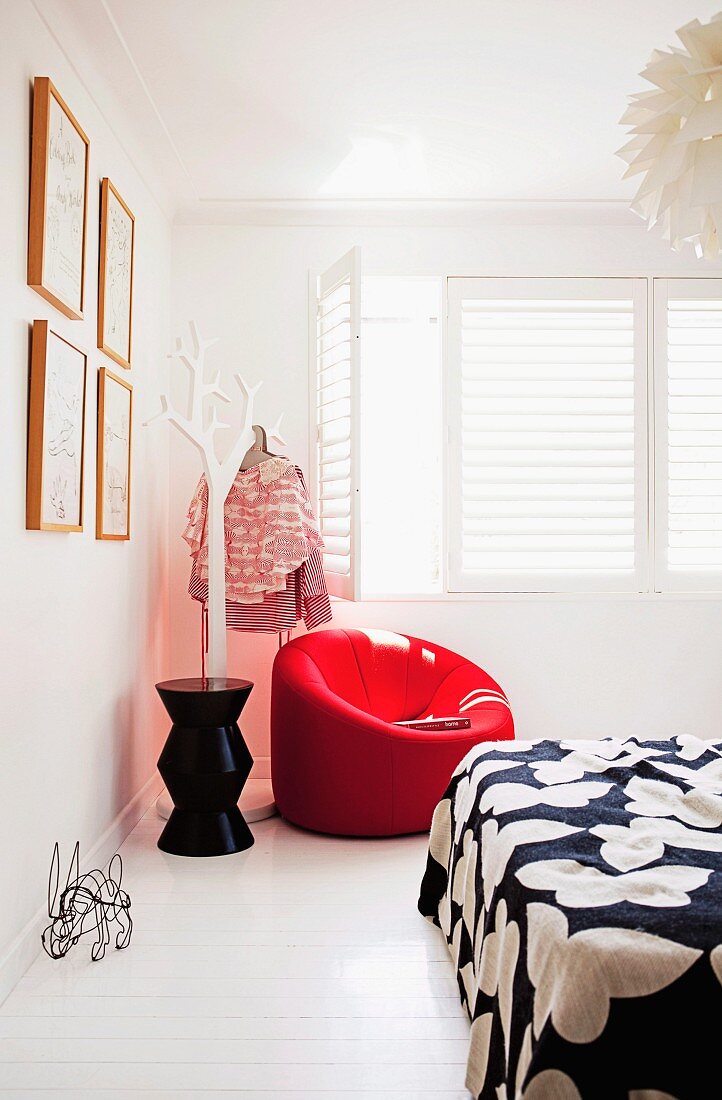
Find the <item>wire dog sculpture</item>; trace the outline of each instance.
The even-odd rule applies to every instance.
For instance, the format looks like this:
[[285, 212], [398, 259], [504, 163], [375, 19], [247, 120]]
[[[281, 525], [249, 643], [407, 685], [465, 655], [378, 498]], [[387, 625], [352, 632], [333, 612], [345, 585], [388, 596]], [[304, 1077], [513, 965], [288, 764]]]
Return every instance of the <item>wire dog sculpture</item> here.
[[120, 927], [115, 937], [115, 948], [121, 950], [130, 944], [133, 924], [130, 914], [131, 901], [127, 892], [121, 889], [122, 873], [122, 860], [119, 854], [115, 854], [109, 864], [107, 874], [98, 868], [80, 876], [79, 867], [79, 842], [76, 842], [69, 868], [65, 886], [59, 895], [60, 871], [60, 860], [58, 843], [54, 847], [48, 886], [48, 912], [51, 922], [42, 933], [42, 946], [52, 959], [61, 959], [77, 944], [81, 937], [95, 935], [90, 957], [95, 961], [102, 959], [111, 938], [111, 925], [116, 924]]

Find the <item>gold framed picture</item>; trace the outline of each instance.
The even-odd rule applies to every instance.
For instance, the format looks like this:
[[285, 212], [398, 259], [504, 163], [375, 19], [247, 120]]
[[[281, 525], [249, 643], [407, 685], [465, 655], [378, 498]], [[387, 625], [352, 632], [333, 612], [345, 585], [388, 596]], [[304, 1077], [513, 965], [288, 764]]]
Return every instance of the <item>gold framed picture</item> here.
[[100, 368], [98, 378], [97, 475], [96, 482], [96, 539], [121, 541], [130, 539], [131, 459], [132, 421], [132, 386], [106, 368]]
[[29, 408], [26, 507], [26, 529], [75, 532], [83, 530], [83, 489], [87, 354], [52, 329], [46, 320], [36, 320], [33, 325]]
[[27, 284], [71, 319], [83, 319], [84, 291], [89, 140], [50, 79], [46, 77], [36, 77], [34, 82]]
[[101, 193], [98, 325], [97, 346], [118, 364], [128, 370], [131, 365], [132, 307], [135, 217], [107, 176], [102, 180]]

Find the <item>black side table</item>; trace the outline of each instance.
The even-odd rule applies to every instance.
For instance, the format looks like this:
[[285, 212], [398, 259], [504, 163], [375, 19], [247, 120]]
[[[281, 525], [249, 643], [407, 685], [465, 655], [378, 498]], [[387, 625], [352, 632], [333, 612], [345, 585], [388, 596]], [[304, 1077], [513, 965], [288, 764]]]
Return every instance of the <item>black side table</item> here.
[[174, 804], [174, 808], [158, 841], [158, 848], [173, 854], [188, 856], [217, 856], [242, 851], [253, 845], [254, 838], [238, 807], [238, 800], [251, 770], [253, 759], [237, 724], [237, 720], [254, 685], [250, 681], [227, 678], [188, 678], [157, 683], [156, 688], [173, 722], [171, 730], [158, 761], [158, 768]]

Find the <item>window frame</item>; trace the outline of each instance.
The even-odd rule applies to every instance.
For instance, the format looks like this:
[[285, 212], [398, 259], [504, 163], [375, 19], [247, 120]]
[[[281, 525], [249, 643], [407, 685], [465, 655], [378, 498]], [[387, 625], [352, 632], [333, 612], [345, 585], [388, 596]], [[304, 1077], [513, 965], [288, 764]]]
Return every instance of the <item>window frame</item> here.
[[[543, 590], [496, 589], [455, 590], [450, 587], [449, 547], [452, 530], [449, 486], [451, 466], [449, 455], [452, 433], [450, 427], [449, 389], [451, 375], [448, 337], [449, 283], [451, 279], [518, 278], [528, 281], [546, 276], [506, 276], [438, 273], [427, 269], [408, 274], [439, 278], [442, 299], [441, 320], [442, 419], [441, 456], [443, 496], [441, 514], [441, 591], [390, 593], [369, 591], [364, 586], [362, 548], [357, 538], [357, 585], [353, 600], [361, 602], [396, 604], [419, 603], [488, 603], [569, 602], [582, 600], [589, 603], [627, 601], [670, 603], [722, 601], [722, 569], [718, 574], [708, 573], [708, 585], [682, 585], [679, 570], [670, 578], [664, 569], [666, 501], [661, 497], [658, 473], [666, 432], [658, 432], [661, 385], [666, 385], [666, 355], [660, 360], [659, 342], [666, 339], [666, 308], [660, 311], [657, 286], [677, 282], [688, 287], [693, 283], [722, 282], [722, 274], [698, 275], [692, 271], [688, 274], [659, 275], [649, 272], [614, 271], [604, 278], [640, 281], [646, 287], [646, 375], [644, 379], [645, 431], [646, 443], [642, 450], [646, 482], [646, 523], [637, 522], [636, 538], [645, 540], [637, 564], [644, 567], [639, 586], [630, 590], [583, 588]], [[309, 341], [314, 353], [309, 355], [312, 382], [311, 403], [315, 392], [315, 289], [309, 292]], [[312, 430], [309, 437], [310, 471], [318, 463], [313, 403], [311, 409]], [[595, 279], [601, 277], [578, 272], [547, 278], [558, 279]], [[639, 370], [635, 382], [635, 400], [645, 372]], [[309, 272], [309, 288], [316, 287], [317, 272]], [[370, 270], [362, 275], [389, 275], [388, 271]], [[661, 462], [666, 465], [666, 455], [662, 454]]]

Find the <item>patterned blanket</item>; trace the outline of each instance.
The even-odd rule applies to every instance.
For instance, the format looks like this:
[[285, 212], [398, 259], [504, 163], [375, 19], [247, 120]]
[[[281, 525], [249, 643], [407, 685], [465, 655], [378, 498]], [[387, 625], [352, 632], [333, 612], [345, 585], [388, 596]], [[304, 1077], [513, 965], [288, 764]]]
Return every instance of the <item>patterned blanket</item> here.
[[490, 743], [478, 746], [463, 759], [434, 815], [419, 909], [443, 930], [457, 972], [461, 997], [472, 1022], [466, 1087], [482, 1100], [704, 1100], [722, 1093], [722, 744], [681, 735], [671, 740], [619, 739]]

